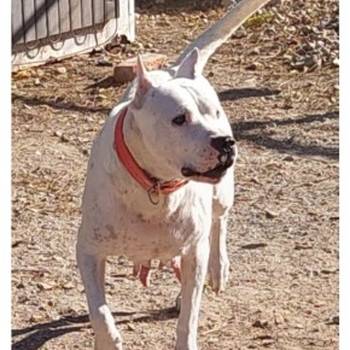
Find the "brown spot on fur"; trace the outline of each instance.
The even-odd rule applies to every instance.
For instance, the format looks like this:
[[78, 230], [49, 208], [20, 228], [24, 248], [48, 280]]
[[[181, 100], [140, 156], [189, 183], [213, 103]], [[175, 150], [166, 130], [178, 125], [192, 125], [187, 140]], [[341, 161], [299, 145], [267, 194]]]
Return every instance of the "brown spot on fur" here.
[[158, 256], [160, 252], [159, 248], [157, 246], [154, 250], [155, 257], [156, 256]]
[[111, 237], [116, 238], [116, 235], [112, 225], [107, 224], [106, 226], [105, 224], [105, 227], [109, 233]]
[[95, 228], [93, 229], [94, 235], [95, 240], [101, 242], [103, 240], [99, 230], [98, 228]]

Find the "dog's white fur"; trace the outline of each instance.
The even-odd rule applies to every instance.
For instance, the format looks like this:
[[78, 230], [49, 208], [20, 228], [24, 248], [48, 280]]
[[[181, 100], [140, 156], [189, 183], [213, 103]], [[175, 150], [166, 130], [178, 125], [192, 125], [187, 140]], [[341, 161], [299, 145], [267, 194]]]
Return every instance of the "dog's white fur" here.
[[[138, 65], [137, 79], [127, 91], [122, 100], [112, 111], [101, 132], [96, 138], [91, 152], [82, 207], [82, 220], [77, 243], [77, 260], [87, 296], [90, 318], [95, 334], [95, 350], [122, 350], [122, 340], [106, 302], [104, 290], [105, 259], [109, 255], [126, 255], [137, 264], [147, 264], [150, 259], [159, 259], [165, 263], [177, 256], [181, 256], [181, 308], [177, 329], [176, 350], [197, 350], [197, 327], [201, 295], [207, 271], [212, 286], [216, 292], [223, 289], [228, 277], [229, 264], [226, 248], [226, 228], [229, 210], [233, 203], [233, 167], [229, 168], [217, 184], [211, 184], [209, 178], [193, 178], [183, 187], [168, 195], [160, 195], [156, 206], [150, 200], [148, 193], [132, 178], [118, 158], [114, 148], [114, 132], [116, 123], [121, 111], [127, 108], [124, 127], [125, 142], [140, 166], [155, 177], [164, 181], [184, 177], [181, 170], [184, 166], [204, 172], [215, 167], [217, 163], [218, 151], [211, 146], [211, 138], [218, 136], [232, 136], [230, 125], [214, 90], [201, 73], [205, 62], [215, 50], [215, 43], [209, 37], [208, 44], [211, 48], [203, 53], [193, 48], [180, 62], [166, 71], [145, 72], [141, 61]], [[182, 126], [172, 125], [173, 117], [186, 113], [186, 123]], [[236, 28], [228, 28], [226, 21], [224, 27], [215, 26], [222, 36], [226, 36]], [[215, 37], [221, 37], [217, 31]]]

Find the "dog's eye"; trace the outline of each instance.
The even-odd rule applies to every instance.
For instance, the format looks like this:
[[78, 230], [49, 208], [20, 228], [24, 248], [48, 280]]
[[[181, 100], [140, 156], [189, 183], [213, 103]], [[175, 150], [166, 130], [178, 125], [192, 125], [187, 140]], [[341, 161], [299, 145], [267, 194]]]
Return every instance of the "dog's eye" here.
[[178, 126], [180, 126], [184, 124], [186, 120], [186, 115], [184, 114], [183, 114], [176, 116], [172, 121], [172, 123]]
[[216, 112], [216, 117], [219, 118], [220, 116], [220, 112], [218, 109]]

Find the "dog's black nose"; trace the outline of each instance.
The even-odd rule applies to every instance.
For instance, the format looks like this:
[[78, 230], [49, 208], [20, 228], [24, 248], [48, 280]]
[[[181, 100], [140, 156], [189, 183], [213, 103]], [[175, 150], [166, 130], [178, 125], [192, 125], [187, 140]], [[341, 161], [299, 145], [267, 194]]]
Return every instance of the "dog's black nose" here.
[[231, 153], [235, 144], [235, 140], [230, 136], [221, 136], [217, 137], [213, 137], [211, 140], [211, 146], [215, 149], [221, 153]]

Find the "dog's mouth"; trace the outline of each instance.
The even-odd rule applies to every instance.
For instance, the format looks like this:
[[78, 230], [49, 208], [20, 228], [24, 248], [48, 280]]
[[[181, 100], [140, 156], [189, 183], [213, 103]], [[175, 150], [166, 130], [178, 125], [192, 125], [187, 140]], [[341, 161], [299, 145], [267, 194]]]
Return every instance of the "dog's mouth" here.
[[220, 163], [215, 167], [204, 172], [199, 172], [194, 169], [190, 167], [184, 167], [180, 170], [183, 176], [191, 178], [191, 180], [202, 182], [205, 182], [213, 184], [217, 184], [226, 173], [227, 169], [232, 166], [234, 161], [232, 158], [228, 158], [224, 163]]

